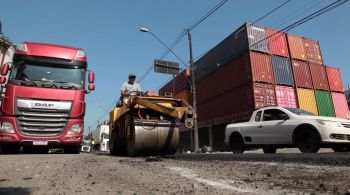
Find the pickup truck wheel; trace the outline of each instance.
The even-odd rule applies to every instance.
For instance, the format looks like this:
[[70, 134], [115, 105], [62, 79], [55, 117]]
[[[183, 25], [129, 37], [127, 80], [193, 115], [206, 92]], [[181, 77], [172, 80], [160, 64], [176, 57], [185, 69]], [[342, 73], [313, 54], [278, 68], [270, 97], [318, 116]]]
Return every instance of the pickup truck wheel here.
[[317, 153], [320, 148], [321, 142], [321, 140], [318, 134], [312, 130], [310, 129], [301, 129], [301, 130], [297, 132], [296, 137], [296, 142], [295, 140], [296, 145], [302, 153]]
[[268, 153], [273, 154], [271, 153], [276, 153], [277, 149], [276, 147], [270, 146], [265, 146], [264, 148], [263, 146], [263, 151], [264, 153]]
[[350, 152], [350, 146], [333, 146], [332, 148], [334, 152]]
[[231, 139], [230, 142], [231, 152], [232, 150], [233, 154], [242, 154], [244, 151], [244, 143], [243, 139], [239, 136], [238, 135], [234, 135]]

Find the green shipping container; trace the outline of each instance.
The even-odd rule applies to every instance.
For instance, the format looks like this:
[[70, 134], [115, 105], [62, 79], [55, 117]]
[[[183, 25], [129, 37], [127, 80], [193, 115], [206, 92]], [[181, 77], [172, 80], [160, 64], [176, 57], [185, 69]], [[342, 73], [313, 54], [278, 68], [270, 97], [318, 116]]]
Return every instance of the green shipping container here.
[[335, 115], [332, 99], [330, 93], [331, 92], [325, 91], [316, 90], [315, 93], [317, 104], [318, 109], [320, 117], [321, 116], [329, 116], [334, 117]]

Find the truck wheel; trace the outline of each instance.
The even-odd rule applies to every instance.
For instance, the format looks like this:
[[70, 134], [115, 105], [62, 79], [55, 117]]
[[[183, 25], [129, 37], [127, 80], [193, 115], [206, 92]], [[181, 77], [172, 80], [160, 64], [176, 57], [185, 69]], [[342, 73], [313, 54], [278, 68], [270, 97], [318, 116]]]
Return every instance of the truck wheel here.
[[20, 145], [14, 144], [0, 144], [0, 152], [3, 154], [16, 154], [18, 153], [20, 149]]
[[276, 147], [270, 146], [266, 146], [264, 147], [263, 148], [263, 152], [266, 154], [272, 154], [276, 153], [277, 149]]
[[64, 149], [64, 153], [67, 154], [79, 154], [80, 152], [80, 145], [68, 145], [70, 146], [65, 146]]
[[334, 152], [350, 152], [350, 146], [333, 146], [332, 148]]
[[321, 139], [318, 134], [314, 131], [310, 129], [301, 129], [301, 130], [297, 132], [296, 137], [296, 142], [295, 140], [296, 145], [302, 153], [317, 153], [320, 148], [321, 143]]
[[233, 153], [234, 154], [242, 154], [244, 151], [244, 142], [242, 138], [238, 135], [234, 135], [231, 139], [230, 142], [230, 146], [231, 150]]

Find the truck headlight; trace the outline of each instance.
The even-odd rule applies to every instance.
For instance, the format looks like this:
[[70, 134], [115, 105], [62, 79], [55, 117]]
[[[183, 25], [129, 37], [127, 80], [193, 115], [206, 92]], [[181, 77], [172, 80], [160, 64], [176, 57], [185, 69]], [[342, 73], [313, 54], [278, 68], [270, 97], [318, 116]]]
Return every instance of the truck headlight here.
[[82, 130], [82, 125], [80, 124], [75, 124], [71, 126], [68, 131], [68, 134], [77, 134], [81, 132]]
[[316, 120], [316, 122], [320, 124], [325, 126], [336, 127], [342, 127], [340, 123], [335, 121], [321, 120]]
[[2, 132], [9, 133], [15, 133], [14, 128], [12, 124], [7, 122], [2, 122], [1, 125], [1, 129], [0, 129]]

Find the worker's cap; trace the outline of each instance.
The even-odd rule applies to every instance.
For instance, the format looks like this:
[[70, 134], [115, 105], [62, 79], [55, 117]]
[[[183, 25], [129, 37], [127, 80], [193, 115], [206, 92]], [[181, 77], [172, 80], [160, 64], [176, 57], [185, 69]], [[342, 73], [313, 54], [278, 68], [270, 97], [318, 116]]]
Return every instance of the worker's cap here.
[[130, 73], [129, 76], [129, 78], [136, 78], [136, 75], [134, 73]]

